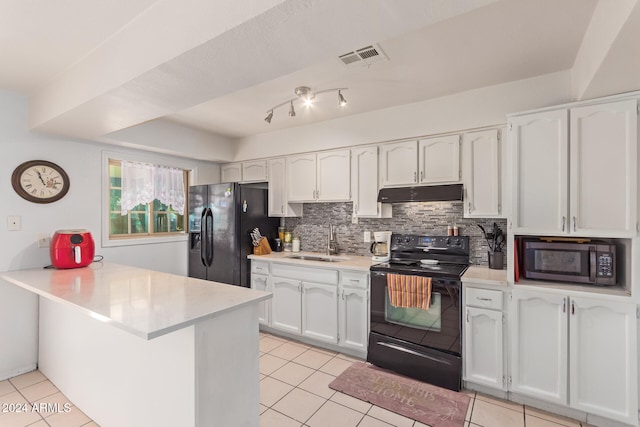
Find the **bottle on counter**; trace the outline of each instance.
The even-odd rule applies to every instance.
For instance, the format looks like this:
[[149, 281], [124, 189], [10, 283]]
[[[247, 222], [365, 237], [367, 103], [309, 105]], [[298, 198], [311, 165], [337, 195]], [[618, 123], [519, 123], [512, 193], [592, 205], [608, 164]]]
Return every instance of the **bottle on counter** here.
[[299, 252], [300, 250], [300, 238], [298, 237], [293, 237], [292, 240], [292, 251], [295, 252]]

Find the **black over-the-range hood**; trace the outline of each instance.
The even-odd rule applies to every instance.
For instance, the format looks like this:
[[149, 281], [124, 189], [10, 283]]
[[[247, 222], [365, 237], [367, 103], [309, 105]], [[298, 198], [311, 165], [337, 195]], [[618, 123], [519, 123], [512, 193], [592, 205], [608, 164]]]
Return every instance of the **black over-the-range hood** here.
[[463, 201], [463, 184], [452, 184], [450, 185], [418, 186], [414, 187], [387, 188], [379, 189], [378, 202], [387, 203], [425, 202], [446, 201]]

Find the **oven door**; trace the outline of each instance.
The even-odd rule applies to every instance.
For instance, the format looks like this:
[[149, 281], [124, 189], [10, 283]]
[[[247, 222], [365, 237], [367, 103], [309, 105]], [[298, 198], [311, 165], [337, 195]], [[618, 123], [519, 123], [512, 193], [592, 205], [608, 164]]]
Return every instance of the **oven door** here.
[[390, 304], [387, 286], [386, 272], [371, 271], [371, 288], [370, 311], [371, 332], [411, 343], [423, 347], [428, 347], [457, 355], [461, 354], [461, 304], [460, 282], [455, 280], [432, 278], [431, 303], [429, 309], [395, 307]]

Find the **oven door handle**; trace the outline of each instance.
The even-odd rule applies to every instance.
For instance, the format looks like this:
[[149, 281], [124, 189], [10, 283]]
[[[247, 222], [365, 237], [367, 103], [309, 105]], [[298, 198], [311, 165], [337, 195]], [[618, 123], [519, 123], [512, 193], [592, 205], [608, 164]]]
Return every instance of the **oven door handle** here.
[[596, 283], [596, 247], [594, 246], [590, 246], [589, 249], [589, 278], [591, 283]]
[[383, 346], [406, 353], [410, 354], [424, 358], [443, 364], [448, 365], [452, 365], [448, 360], [436, 357], [431, 356], [409, 349], [403, 347], [392, 343], [379, 342], [375, 344]]

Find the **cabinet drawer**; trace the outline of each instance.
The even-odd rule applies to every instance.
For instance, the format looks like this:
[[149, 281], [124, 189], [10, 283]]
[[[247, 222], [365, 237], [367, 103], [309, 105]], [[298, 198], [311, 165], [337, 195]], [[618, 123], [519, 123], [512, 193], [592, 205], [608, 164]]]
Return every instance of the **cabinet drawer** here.
[[338, 284], [338, 270], [321, 269], [298, 266], [278, 263], [273, 263], [271, 275], [285, 278], [296, 279], [301, 281], [321, 283], [336, 285]]
[[496, 310], [503, 310], [503, 302], [502, 291], [473, 288], [467, 288], [465, 293], [466, 301], [466, 306], [471, 306]]
[[340, 285], [364, 289], [369, 289], [369, 282], [368, 273], [359, 272], [353, 271], [341, 271]]
[[261, 261], [259, 261], [251, 260], [251, 273], [254, 274], [269, 274], [269, 263]]

